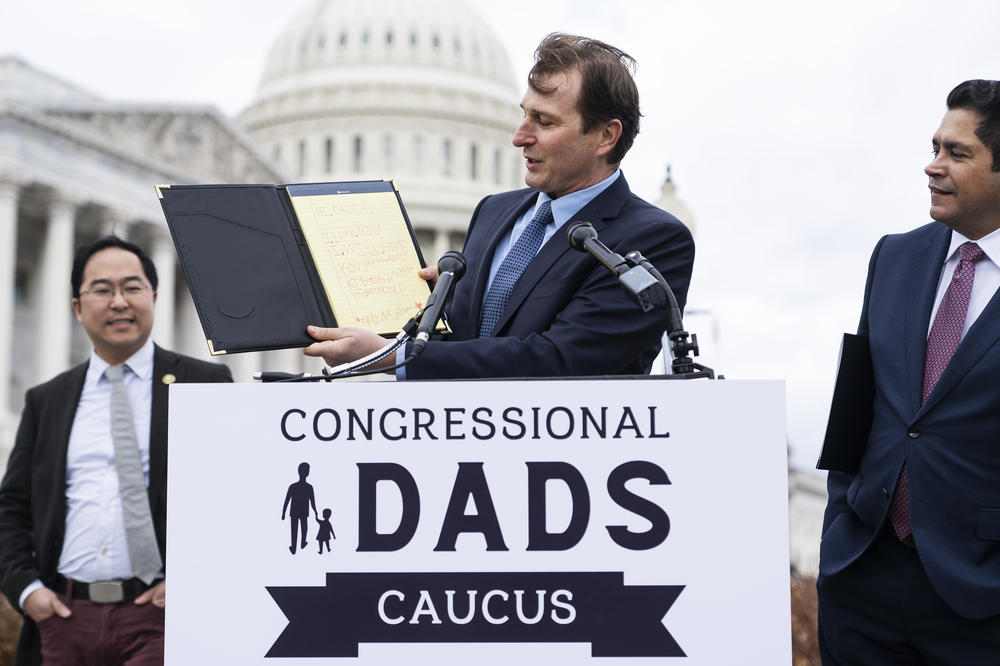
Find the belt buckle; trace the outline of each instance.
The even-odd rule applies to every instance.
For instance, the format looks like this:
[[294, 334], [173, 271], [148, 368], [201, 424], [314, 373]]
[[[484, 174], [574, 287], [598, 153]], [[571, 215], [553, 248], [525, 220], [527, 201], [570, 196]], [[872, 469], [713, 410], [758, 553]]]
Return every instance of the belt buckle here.
[[124, 592], [123, 581], [100, 581], [88, 584], [88, 595], [89, 599], [92, 603], [103, 604], [118, 604], [123, 602], [125, 597]]

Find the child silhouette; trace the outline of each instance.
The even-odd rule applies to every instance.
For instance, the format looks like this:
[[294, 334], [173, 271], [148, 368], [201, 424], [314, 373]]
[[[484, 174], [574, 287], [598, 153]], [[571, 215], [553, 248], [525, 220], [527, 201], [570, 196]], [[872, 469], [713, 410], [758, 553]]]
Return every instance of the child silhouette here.
[[330, 541], [331, 538], [336, 538], [334, 532], [332, 524], [330, 520], [332, 513], [331, 509], [327, 508], [323, 510], [323, 519], [317, 519], [319, 526], [317, 537], [319, 548], [318, 553], [323, 554], [323, 546], [326, 544], [327, 552], [331, 552]]

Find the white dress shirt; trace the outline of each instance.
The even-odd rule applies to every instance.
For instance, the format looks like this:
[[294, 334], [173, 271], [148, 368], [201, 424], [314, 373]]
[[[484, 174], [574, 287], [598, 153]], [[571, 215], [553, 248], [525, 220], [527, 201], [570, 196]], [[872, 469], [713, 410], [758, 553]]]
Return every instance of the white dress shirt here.
[[[1000, 286], [1000, 266], [997, 262], [1000, 258], [1000, 228], [974, 242], [983, 250], [986, 256], [976, 263], [974, 280], [968, 309], [962, 332], [963, 340], [971, 325], [976, 321]], [[952, 230], [951, 243], [941, 270], [936, 296], [928, 326], [928, 335], [939, 307], [959, 260], [958, 247], [971, 240]]]

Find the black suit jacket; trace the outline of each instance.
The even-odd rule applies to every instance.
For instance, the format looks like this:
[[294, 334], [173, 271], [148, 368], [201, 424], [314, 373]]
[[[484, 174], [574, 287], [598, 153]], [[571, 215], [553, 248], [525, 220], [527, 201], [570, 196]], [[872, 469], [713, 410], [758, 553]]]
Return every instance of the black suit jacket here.
[[[38, 578], [51, 587], [56, 574], [65, 531], [67, 451], [70, 433], [89, 363], [85, 362], [28, 391], [15, 442], [0, 489], [0, 588], [15, 608], [23, 588]], [[165, 562], [166, 543], [167, 406], [168, 386], [161, 379], [168, 374], [174, 375], [177, 382], [207, 383], [233, 381], [228, 367], [191, 358], [156, 347], [154, 351], [152, 409], [150, 425], [149, 500], [160, 551]], [[38, 637], [33, 621], [26, 617], [19, 645], [17, 664], [40, 664]]]
[[897, 477], [906, 461], [912, 528], [922, 564], [934, 589], [959, 615], [974, 619], [1000, 615], [1000, 365], [1000, 292], [994, 295], [962, 341], [926, 401], [920, 404], [927, 333], [940, 274], [952, 231], [936, 221], [905, 234], [885, 236], [875, 249], [870, 264], [859, 333], [869, 337], [875, 384], [872, 425], [858, 473], [831, 472], [828, 478], [829, 500], [824, 520], [820, 567], [824, 576], [836, 573], [855, 561], [872, 543], [886, 519]]
[[457, 284], [446, 311], [453, 333], [443, 341], [431, 340], [420, 357], [406, 367], [407, 379], [437, 378], [604, 375], [647, 373], [660, 347], [659, 339], [668, 324], [666, 308], [645, 313], [604, 266], [588, 254], [571, 249], [565, 231], [575, 221], [591, 221], [604, 244], [621, 254], [637, 249], [666, 277], [683, 309], [693, 266], [694, 244], [690, 231], [675, 217], [633, 195], [623, 175], [569, 220], [542, 247], [516, 284], [492, 337], [478, 338], [480, 312], [494, 251], [518, 218], [535, 202], [538, 193], [531, 188], [489, 196], [478, 204], [469, 227], [464, 252], [468, 266], [465, 276]]

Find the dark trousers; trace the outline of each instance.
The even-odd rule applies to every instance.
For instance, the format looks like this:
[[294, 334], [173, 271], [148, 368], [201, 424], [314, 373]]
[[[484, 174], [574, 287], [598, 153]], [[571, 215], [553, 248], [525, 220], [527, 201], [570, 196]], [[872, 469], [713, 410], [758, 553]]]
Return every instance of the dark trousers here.
[[130, 601], [119, 604], [96, 604], [84, 599], [71, 599], [60, 593], [59, 599], [71, 609], [72, 615], [65, 619], [53, 615], [38, 624], [41, 640], [43, 666], [162, 666], [164, 658], [164, 610], [151, 604], [137, 605]]
[[820, 575], [817, 582], [819, 602], [819, 642], [823, 666], [889, 666], [902, 665], [967, 666], [997, 666], [1000, 662], [1000, 615], [977, 621], [958, 616], [941, 598], [933, 588], [920, 562], [917, 551], [900, 543], [890, 528], [884, 528], [875, 542], [861, 557], [844, 570], [828, 577]]

